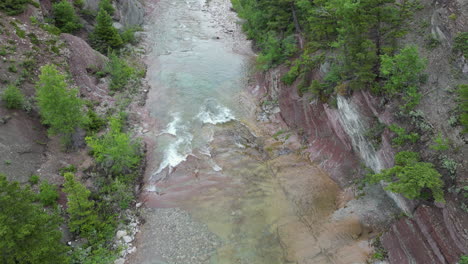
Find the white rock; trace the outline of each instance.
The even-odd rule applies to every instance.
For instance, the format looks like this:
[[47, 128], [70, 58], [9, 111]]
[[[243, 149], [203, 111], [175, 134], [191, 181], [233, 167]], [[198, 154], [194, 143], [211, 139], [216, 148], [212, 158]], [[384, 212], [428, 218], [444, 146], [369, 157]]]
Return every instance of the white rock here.
[[116, 235], [117, 239], [119, 239], [125, 236], [127, 236], [127, 232], [124, 230], [118, 230]]
[[[142, 206], [142, 203], [140, 202], [136, 204], [136, 208], [138, 208]], [[147, 133], [148, 132], [144, 132], [148, 130], [144, 130], [143, 133]]]
[[114, 264], [124, 264], [125, 263], [125, 259], [121, 258], [120, 258], [116, 260], [115, 259]]
[[129, 236], [125, 235], [124, 237], [123, 235], [123, 241], [124, 239], [125, 243], [130, 243], [133, 239]]
[[131, 254], [135, 252], [136, 251], [136, 247], [134, 247], [130, 248], [127, 252], [129, 254]]

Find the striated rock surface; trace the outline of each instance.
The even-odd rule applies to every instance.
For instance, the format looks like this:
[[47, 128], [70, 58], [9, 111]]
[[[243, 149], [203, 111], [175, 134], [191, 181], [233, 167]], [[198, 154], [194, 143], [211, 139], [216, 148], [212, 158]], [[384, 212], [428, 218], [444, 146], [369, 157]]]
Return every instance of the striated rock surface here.
[[120, 23], [126, 27], [139, 26], [143, 24], [145, 11], [142, 4], [137, 0], [118, 0], [116, 2], [118, 15], [120, 18]]
[[446, 263], [456, 263], [459, 259], [459, 255], [468, 254], [468, 246], [466, 242], [468, 238], [468, 233], [466, 229], [466, 223], [468, 223], [468, 215], [462, 212], [456, 211], [455, 201], [449, 201], [443, 209], [424, 205], [417, 208], [413, 218], [404, 218], [393, 224], [389, 231], [382, 236], [381, 240], [383, 245], [388, 251], [390, 263], [401, 264], [418, 263], [433, 264]]

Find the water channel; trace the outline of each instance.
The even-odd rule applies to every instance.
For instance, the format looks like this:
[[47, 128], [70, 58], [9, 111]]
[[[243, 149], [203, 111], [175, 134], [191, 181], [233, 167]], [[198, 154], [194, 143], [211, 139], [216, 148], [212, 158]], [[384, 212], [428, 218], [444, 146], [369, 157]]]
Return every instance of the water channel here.
[[231, 10], [228, 0], [161, 0], [150, 3], [146, 24], [148, 52], [146, 59], [148, 66], [147, 80], [151, 86], [146, 106], [155, 124], [149, 133], [155, 144], [149, 149], [150, 159], [142, 197], [144, 223], [137, 238], [137, 250], [128, 261], [135, 264], [187, 264], [194, 263], [227, 264], [338, 263], [364, 263], [369, 251], [365, 230], [357, 219], [349, 218], [337, 220], [332, 217], [338, 205], [339, 188], [326, 174], [300, 154], [300, 148], [285, 144], [273, 138], [266, 127], [255, 120], [255, 101], [245, 89], [254, 64], [254, 54], [241, 32], [238, 18]]

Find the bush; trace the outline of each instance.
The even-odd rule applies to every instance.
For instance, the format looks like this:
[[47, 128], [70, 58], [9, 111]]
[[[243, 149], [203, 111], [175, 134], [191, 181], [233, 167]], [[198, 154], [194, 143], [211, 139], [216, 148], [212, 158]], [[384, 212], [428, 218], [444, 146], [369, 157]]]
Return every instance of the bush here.
[[86, 128], [88, 132], [96, 132], [100, 130], [105, 126], [106, 122], [107, 121], [103, 118], [99, 117], [96, 113], [96, 112], [91, 109], [89, 109], [87, 113], [87, 117], [88, 122], [86, 124]]
[[61, 134], [70, 137], [77, 127], [82, 127], [86, 120], [82, 110], [83, 102], [78, 96], [78, 91], [75, 89], [68, 89], [67, 84], [65, 80], [65, 76], [60, 73], [55, 66], [49, 64], [42, 67], [37, 86], [37, 90], [36, 97], [42, 120], [44, 124], [50, 125], [49, 132], [52, 134]]
[[79, 22], [79, 19], [72, 4], [68, 0], [63, 0], [59, 2], [54, 4], [53, 5], [53, 12], [55, 24], [61, 31], [67, 33], [71, 33], [83, 27]]
[[46, 181], [45, 181], [41, 183], [40, 187], [40, 191], [38, 195], [38, 197], [41, 202], [44, 206], [48, 206], [53, 205], [55, 204], [59, 197], [58, 191], [56, 186], [50, 184]]
[[464, 128], [463, 132], [468, 134], [468, 84], [461, 84], [463, 85], [459, 85], [458, 91], [458, 95], [460, 116], [460, 122]]
[[459, 264], [468, 264], [468, 255], [462, 255], [460, 258]]
[[139, 27], [131, 27], [124, 29], [124, 30], [120, 35], [123, 42], [123, 43], [136, 44], [137, 44], [137, 40], [135, 36], [135, 32], [140, 31], [141, 31], [141, 28]]
[[418, 87], [422, 78], [421, 77], [425, 68], [427, 63], [425, 59], [420, 59], [418, 49], [416, 46], [405, 46], [400, 52], [400, 53], [394, 56], [382, 55], [381, 58], [381, 65], [380, 72], [382, 77], [387, 78], [383, 87], [383, 92], [391, 96], [398, 94], [403, 94], [403, 98], [405, 102], [403, 109], [407, 112], [411, 111], [418, 104], [421, 97], [418, 91]]
[[40, 177], [38, 175], [34, 174], [32, 175], [31, 175], [29, 180], [30, 184], [34, 185], [35, 184], [39, 183]]
[[440, 132], [436, 138], [434, 138], [434, 143], [436, 144], [430, 145], [430, 148], [437, 151], [444, 151], [449, 149], [449, 144], [450, 144], [449, 140], [443, 137], [441, 133]]
[[462, 32], [464, 33], [460, 33], [455, 37], [454, 41], [454, 45], [453, 49], [456, 51], [460, 51], [466, 59], [467, 57], [468, 59], [468, 32]]
[[436, 202], [444, 202], [443, 183], [441, 179], [441, 175], [434, 169], [434, 165], [431, 163], [420, 162], [419, 154], [414, 152], [404, 151], [396, 154], [395, 159], [395, 165], [393, 168], [382, 170], [382, 172], [370, 176], [370, 182], [375, 183], [381, 180], [383, 180], [390, 183], [385, 189], [396, 193], [399, 193], [410, 199], [423, 198], [425, 189], [430, 189]]
[[390, 130], [396, 134], [396, 135], [397, 136], [392, 139], [392, 143], [398, 146], [400, 146], [407, 143], [408, 142], [415, 143], [419, 140], [419, 136], [417, 133], [413, 133], [407, 134], [406, 130], [403, 128], [395, 124], [391, 124], [389, 127]]
[[17, 15], [21, 13], [25, 10], [27, 5], [30, 1], [28, 0], [4, 0], [0, 1], [0, 10], [5, 12], [6, 14], [11, 15]]
[[122, 121], [117, 118], [110, 118], [110, 130], [102, 138], [92, 137], [86, 137], [86, 142], [90, 147], [97, 162], [101, 163], [105, 168], [109, 168], [111, 173], [119, 174], [134, 168], [140, 161], [139, 148], [139, 144], [132, 142], [128, 134], [122, 132]]
[[20, 90], [15, 86], [13, 85], [9, 85], [2, 94], [2, 99], [5, 103], [7, 108], [12, 109], [20, 109], [22, 106], [24, 102], [24, 96]]
[[115, 53], [111, 53], [109, 57], [109, 61], [106, 67], [106, 71], [109, 72], [111, 78], [110, 89], [115, 91], [116, 90], [120, 90], [124, 88], [128, 83], [134, 77], [136, 73], [135, 69], [127, 64], [126, 61], [118, 57]]

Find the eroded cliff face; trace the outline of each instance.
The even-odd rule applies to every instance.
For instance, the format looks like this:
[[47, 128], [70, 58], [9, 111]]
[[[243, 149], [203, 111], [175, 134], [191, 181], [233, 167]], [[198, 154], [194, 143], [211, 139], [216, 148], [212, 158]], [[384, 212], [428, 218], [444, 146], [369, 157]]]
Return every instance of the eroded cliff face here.
[[[286, 66], [281, 66], [256, 76], [257, 87], [253, 90], [257, 96], [268, 102], [275, 102], [280, 109], [273, 116], [281, 119], [290, 127], [302, 135], [311, 160], [319, 164], [343, 188], [349, 187], [356, 179], [362, 177], [363, 165], [371, 168], [376, 171], [393, 166], [393, 156], [398, 150], [393, 148], [391, 142], [391, 132], [386, 128], [379, 137], [380, 144], [375, 148], [362, 133], [379, 123], [389, 125], [396, 122], [407, 122], [408, 127], [414, 124], [397, 116], [398, 102], [385, 102], [366, 91], [358, 91], [349, 96], [338, 96], [338, 106], [331, 106], [318, 100], [307, 94], [299, 96], [297, 87], [297, 83], [289, 86], [281, 82], [281, 78], [288, 70]], [[417, 110], [422, 113], [424, 120], [432, 129], [426, 135], [422, 135], [421, 146], [417, 146], [423, 157], [433, 162], [439, 162], [436, 154], [428, 148], [432, 141], [433, 135], [440, 131], [459, 149], [449, 154], [459, 164], [454, 182], [466, 184], [467, 180], [467, 149], [460, 127], [453, 127], [447, 121], [456, 105], [456, 98], [451, 91], [459, 84], [467, 82], [468, 63], [466, 58], [452, 52], [453, 40], [458, 33], [468, 31], [468, 0], [439, 2], [421, 1], [424, 7], [415, 14], [416, 19], [410, 24], [412, 28], [421, 27], [426, 22], [427, 26], [418, 32], [411, 32], [403, 39], [401, 44], [415, 44], [419, 46], [423, 55], [428, 58], [428, 82], [420, 88], [423, 98]], [[423, 204], [419, 201], [411, 201], [399, 195], [387, 193], [400, 208], [412, 217], [405, 217], [391, 224], [380, 240], [388, 253], [388, 261], [395, 264], [410, 263], [456, 263], [462, 255], [468, 254], [467, 214], [460, 206], [460, 197], [447, 192], [445, 204]], [[435, 37], [440, 43], [436, 48], [427, 48], [427, 36]], [[325, 74], [320, 68], [311, 73], [313, 79], [320, 79]], [[445, 178], [447, 185], [454, 184], [452, 180]]]

